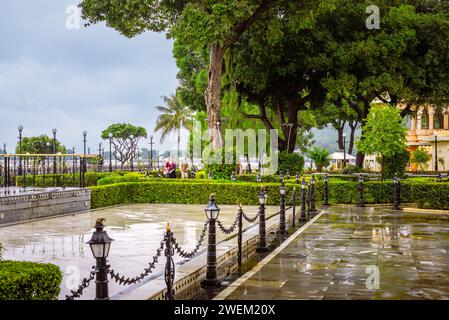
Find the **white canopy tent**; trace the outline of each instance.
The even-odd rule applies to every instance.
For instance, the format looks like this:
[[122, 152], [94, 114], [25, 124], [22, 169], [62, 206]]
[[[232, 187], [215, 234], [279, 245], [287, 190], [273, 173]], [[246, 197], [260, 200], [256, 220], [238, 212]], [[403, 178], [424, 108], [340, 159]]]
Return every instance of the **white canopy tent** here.
[[343, 167], [343, 163], [346, 157], [346, 162], [351, 164], [355, 164], [356, 157], [353, 156], [349, 154], [341, 152], [334, 152], [328, 157], [331, 161], [330, 167], [334, 169], [335, 170], [342, 169]]

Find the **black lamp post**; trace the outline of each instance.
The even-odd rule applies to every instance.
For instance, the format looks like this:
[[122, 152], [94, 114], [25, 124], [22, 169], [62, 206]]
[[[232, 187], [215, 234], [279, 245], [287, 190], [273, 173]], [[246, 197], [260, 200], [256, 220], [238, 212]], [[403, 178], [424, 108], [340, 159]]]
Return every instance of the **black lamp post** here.
[[208, 179], [212, 179], [212, 173], [210, 172], [208, 172]]
[[[53, 154], [56, 154], [56, 139], [57, 129], [55, 128], [52, 129], [53, 137]], [[56, 174], [56, 156], [54, 156], [54, 162], [53, 169], [53, 173]]]
[[317, 212], [315, 202], [315, 185], [316, 181], [314, 176], [312, 173], [311, 184], [311, 189], [310, 198], [311, 196], [310, 203], [310, 210], [311, 218], [313, 218]]
[[[22, 136], [23, 126], [21, 125], [18, 126], [19, 138], [19, 154], [22, 154]], [[20, 155], [19, 160], [18, 176], [22, 175], [22, 158]]]
[[343, 168], [347, 167], [346, 166], [346, 135], [344, 132], [343, 137], [343, 154], [344, 152], [343, 159], [344, 159], [343, 162]]
[[110, 131], [108, 135], [109, 141], [109, 172], [112, 172], [112, 145], [113, 133], [111, 132]]
[[100, 141], [99, 146], [99, 151], [98, 149], [99, 153], [99, 156], [103, 155], [102, 154], [102, 144]]
[[359, 175], [358, 179], [359, 185], [359, 199], [357, 207], [363, 207], [365, 206], [364, 201], [364, 179], [362, 175]]
[[256, 182], [258, 182], [258, 183], [262, 182], [262, 177], [260, 173], [261, 172], [259, 172], [256, 177]]
[[96, 260], [96, 295], [95, 300], [109, 300], [108, 287], [108, 271], [107, 258], [109, 254], [111, 242], [113, 241], [104, 230], [103, 219], [102, 218], [96, 220], [95, 230], [92, 235], [92, 239], [87, 242], [90, 246], [93, 255]]
[[86, 154], [86, 148], [87, 138], [86, 140], [87, 135], [87, 131], [83, 131], [83, 151], [85, 156]]
[[299, 184], [300, 182], [300, 176], [299, 172], [296, 172], [295, 179], [296, 179], [296, 183]]
[[236, 179], [235, 175], [232, 173], [230, 179], [232, 180], [230, 181], [235, 181]]
[[220, 212], [220, 208], [216, 205], [215, 200], [215, 194], [211, 194], [208, 205], [204, 210], [209, 223], [208, 239], [207, 256], [207, 264], [206, 279], [202, 281], [201, 285], [207, 287], [217, 287], [221, 285], [217, 277], [217, 272], [216, 249], [216, 221], [218, 218]]
[[305, 221], [307, 220], [306, 211], [306, 187], [307, 187], [305, 178], [303, 177], [301, 185], [301, 204], [300, 215], [300, 219], [301, 221]]
[[284, 181], [284, 176], [282, 172], [280, 172], [279, 177], [280, 183], [283, 183]]
[[287, 180], [290, 179], [290, 173], [288, 169], [286, 172], [286, 178]]
[[7, 144], [5, 143], [3, 143], [3, 152], [5, 156], [6, 154], [6, 148]]
[[150, 136], [150, 150], [149, 163], [149, 167], [150, 171], [153, 170], [153, 144], [154, 144], [153, 140], [153, 136]]
[[328, 200], [328, 178], [327, 174], [324, 174], [324, 182], [323, 199], [323, 204], [324, 206], [328, 206], [329, 205]]
[[395, 175], [393, 179], [394, 183], [394, 210], [400, 210], [400, 182], [399, 178]]
[[265, 188], [262, 188], [260, 192], [258, 197], [259, 201], [259, 240], [258, 245], [255, 252], [260, 253], [267, 252], [268, 250], [267, 246], [266, 245], [266, 234], [265, 213], [265, 207], [267, 199], [267, 196]]
[[131, 171], [134, 171], [133, 163], [134, 161], [135, 151], [132, 145], [132, 140], [134, 139], [134, 135], [130, 135], [129, 138], [131, 141], [131, 147], [133, 150], [132, 149], [131, 162]]
[[284, 235], [286, 234], [286, 227], [285, 208], [285, 203], [286, 187], [283, 181], [280, 188], [280, 217], [279, 230], [279, 234]]
[[438, 136], [436, 132], [434, 133], [435, 151], [435, 171], [438, 172]]

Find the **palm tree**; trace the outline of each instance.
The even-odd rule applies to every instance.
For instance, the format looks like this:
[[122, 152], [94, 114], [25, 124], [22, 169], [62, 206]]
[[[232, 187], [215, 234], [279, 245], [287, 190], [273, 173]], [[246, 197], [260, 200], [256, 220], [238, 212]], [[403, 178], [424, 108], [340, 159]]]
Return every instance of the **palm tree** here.
[[156, 121], [155, 131], [162, 131], [161, 137], [160, 141], [163, 142], [168, 134], [172, 132], [177, 133], [177, 150], [179, 156], [180, 150], [180, 132], [183, 127], [191, 131], [192, 127], [190, 123], [192, 112], [189, 108], [182, 103], [178, 96], [173, 94], [168, 97], [167, 96], [163, 96], [165, 106], [156, 106], [157, 110], [161, 113], [158, 117]]
[[329, 151], [324, 148], [321, 148], [316, 146], [311, 150], [309, 152], [309, 158], [314, 162], [318, 172], [322, 171], [323, 167], [327, 167], [330, 163], [329, 155], [330, 157]]

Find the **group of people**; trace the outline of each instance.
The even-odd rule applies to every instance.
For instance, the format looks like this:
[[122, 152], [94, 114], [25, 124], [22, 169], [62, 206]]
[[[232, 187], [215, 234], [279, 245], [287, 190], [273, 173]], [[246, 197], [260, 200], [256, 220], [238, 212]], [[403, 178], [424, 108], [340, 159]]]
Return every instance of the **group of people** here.
[[[165, 163], [163, 173], [165, 177], [170, 178], [176, 178], [176, 171], [177, 165], [173, 158], [171, 156], [169, 159], [165, 159]], [[188, 163], [184, 160], [181, 165], [180, 167], [181, 177], [183, 179], [188, 179], [188, 175], [189, 167]]]

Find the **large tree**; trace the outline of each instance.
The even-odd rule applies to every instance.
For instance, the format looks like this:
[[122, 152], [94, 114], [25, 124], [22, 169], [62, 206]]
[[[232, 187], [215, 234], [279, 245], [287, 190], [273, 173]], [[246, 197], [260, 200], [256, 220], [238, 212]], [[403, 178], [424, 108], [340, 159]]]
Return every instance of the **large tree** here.
[[[54, 145], [54, 139], [44, 134], [39, 136], [24, 137], [22, 141], [22, 153], [39, 154], [53, 154], [54, 148], [53, 143]], [[60, 152], [62, 153], [66, 153], [66, 147], [59, 142], [61, 141], [56, 140], [56, 153]], [[19, 142], [17, 142], [16, 147], [16, 153], [19, 153], [20, 148], [19, 146]]]
[[208, 123], [212, 147], [217, 149], [222, 147], [219, 137], [221, 118], [221, 80], [224, 57], [227, 49], [235, 45], [240, 38], [262, 14], [274, 4], [277, 0], [223, 0], [217, 1], [199, 0], [82, 0], [80, 7], [82, 8], [83, 18], [88, 20], [89, 24], [105, 21], [107, 25], [117, 30], [127, 37], [133, 37], [148, 30], [160, 32], [167, 31], [169, 37], [187, 39], [192, 48], [207, 47], [209, 52], [208, 81], [204, 95], [208, 118]]
[[121, 169], [125, 164], [125, 163], [134, 157], [136, 149], [141, 138], [147, 138], [147, 132], [145, 128], [136, 126], [130, 124], [122, 123], [117, 124], [112, 124], [106, 129], [102, 131], [101, 138], [105, 140], [110, 139], [110, 134], [112, 134], [112, 144], [114, 148], [113, 153], [114, 157], [121, 163]]
[[381, 157], [382, 179], [384, 175], [385, 157], [391, 157], [402, 152], [406, 146], [406, 142], [407, 128], [404, 120], [400, 115], [400, 109], [387, 105], [379, 105], [372, 108], [371, 109], [366, 120], [365, 130], [362, 135], [362, 139], [357, 141], [357, 148], [361, 151], [373, 155], [378, 155]]

